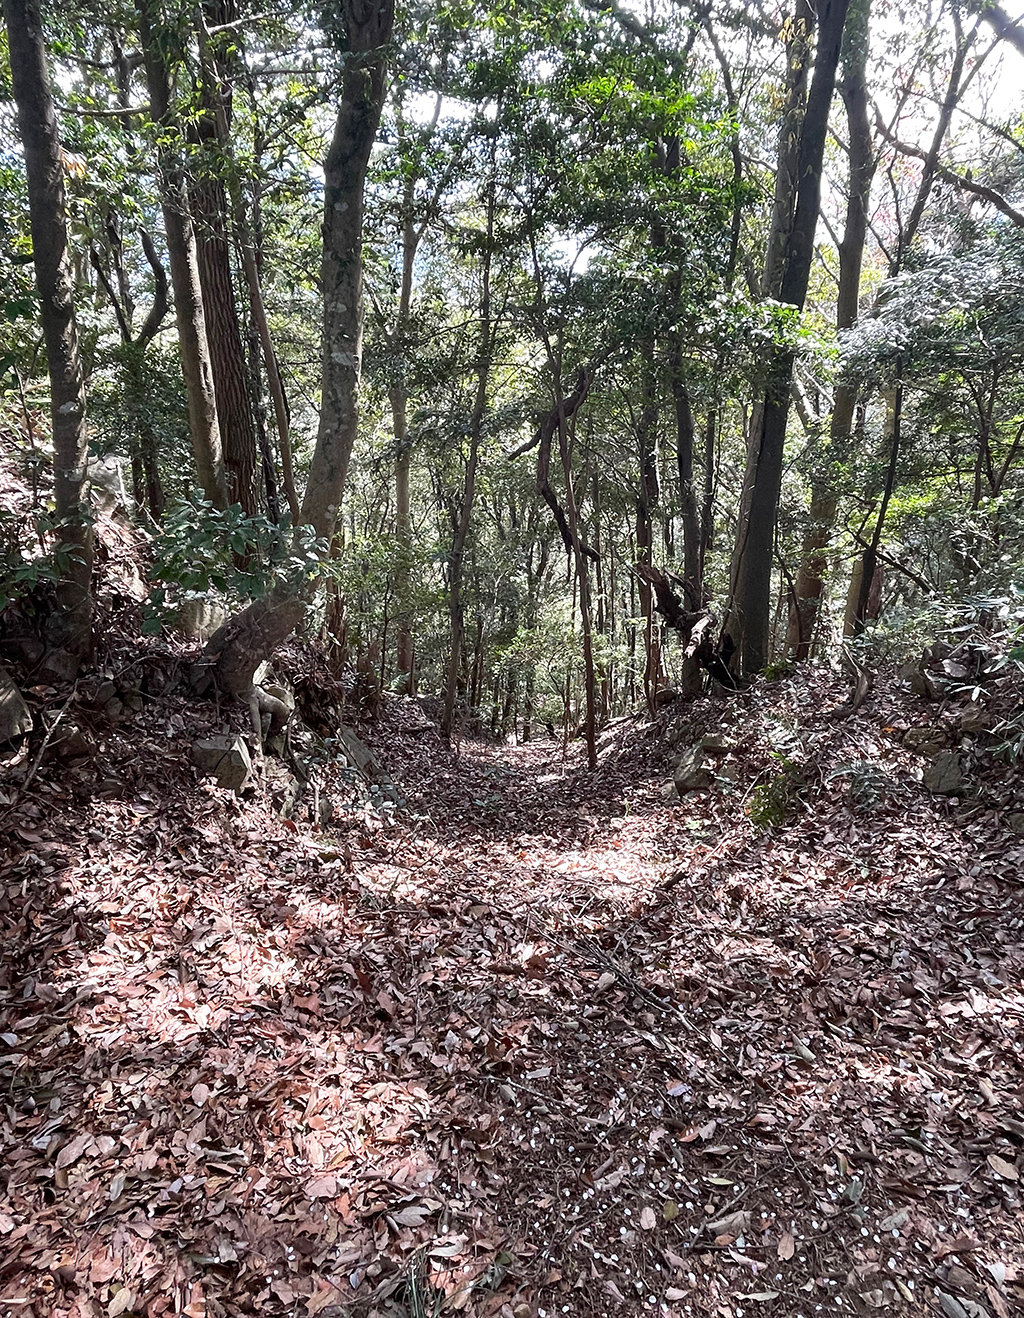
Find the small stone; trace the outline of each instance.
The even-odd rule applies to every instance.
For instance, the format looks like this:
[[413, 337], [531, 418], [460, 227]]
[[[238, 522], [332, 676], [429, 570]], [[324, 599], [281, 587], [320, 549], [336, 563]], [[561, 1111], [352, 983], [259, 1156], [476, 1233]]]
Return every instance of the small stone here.
[[206, 739], [197, 740], [192, 747], [192, 761], [204, 775], [214, 777], [220, 787], [240, 793], [248, 782], [251, 774], [251, 759], [244, 739], [237, 735], [223, 734]]
[[31, 671], [39, 663], [45, 651], [46, 647], [38, 638], [29, 636], [7, 638], [0, 642], [0, 646], [7, 657]]
[[959, 726], [961, 731], [966, 734], [975, 734], [986, 731], [991, 727], [991, 719], [987, 712], [981, 704], [971, 701], [963, 710], [959, 717]]
[[302, 787], [297, 777], [279, 761], [269, 760], [265, 762], [266, 779], [271, 802], [278, 815], [283, 818], [292, 818], [302, 794]]
[[79, 761], [89, 759], [95, 754], [96, 744], [88, 734], [73, 724], [69, 724], [60, 728], [51, 743], [48, 757], [64, 762]]
[[362, 777], [368, 781], [379, 782], [385, 778], [384, 770], [372, 752], [351, 729], [341, 724], [336, 731], [337, 740], [350, 764], [354, 766]]
[[1014, 812], [1009, 815], [1006, 820], [1007, 827], [1016, 834], [1020, 835], [1024, 835], [1024, 812]]
[[674, 780], [677, 793], [681, 797], [692, 791], [705, 790], [713, 785], [714, 775], [705, 762], [705, 754], [699, 745], [685, 752], [677, 763], [674, 774]]
[[933, 794], [954, 796], [962, 793], [964, 782], [960, 758], [955, 751], [943, 751], [925, 768], [923, 779], [924, 786]]
[[903, 737], [903, 743], [911, 750], [923, 755], [936, 755], [947, 746], [947, 734], [945, 728], [937, 725], [919, 725], [908, 728]]

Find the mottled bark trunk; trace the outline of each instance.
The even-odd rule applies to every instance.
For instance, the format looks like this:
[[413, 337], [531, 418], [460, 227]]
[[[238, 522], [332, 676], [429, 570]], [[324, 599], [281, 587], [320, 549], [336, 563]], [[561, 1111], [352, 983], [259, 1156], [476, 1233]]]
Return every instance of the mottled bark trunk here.
[[27, 177], [34, 266], [49, 373], [54, 464], [54, 497], [61, 538], [70, 549], [57, 591], [58, 613], [53, 619], [51, 639], [81, 657], [91, 649], [93, 539], [85, 505], [87, 494], [87, 454], [86, 399], [74, 303], [61, 147], [46, 61], [46, 52], [37, 0], [4, 0], [3, 9], [8, 35], [12, 81]]
[[227, 507], [227, 491], [222, 445], [192, 219], [189, 212], [186, 181], [179, 145], [179, 126], [172, 110], [169, 53], [173, 46], [170, 30], [162, 22], [158, 0], [136, 0], [151, 115], [158, 128], [158, 158], [161, 198], [193, 452], [200, 484], [206, 497], [215, 508]]
[[[660, 500], [660, 489], [657, 446], [659, 411], [653, 344], [648, 341], [642, 345], [642, 406], [637, 429], [638, 463], [640, 481], [636, 513], [636, 536], [638, 561], [651, 565], [653, 549], [653, 519]], [[651, 588], [642, 579], [639, 586], [641, 609], [645, 622], [645, 654], [644, 691], [649, 713], [655, 713], [658, 681], [661, 667], [658, 624], [655, 618]]]
[[672, 344], [671, 360], [672, 390], [676, 424], [676, 453], [680, 500], [680, 516], [683, 539], [683, 579], [688, 608], [695, 610], [700, 608], [703, 595], [703, 579], [701, 544], [701, 523], [694, 477], [695, 427], [689, 394], [682, 373], [682, 350], [680, 341], [676, 337]]
[[[386, 46], [390, 42], [394, 15], [393, 0], [370, 0], [365, 6], [354, 0], [341, 0], [341, 15], [348, 41], [341, 103], [325, 168], [322, 280], [324, 303], [321, 415], [316, 445], [300, 517], [322, 541], [331, 542], [358, 427], [358, 398], [362, 343], [362, 274], [361, 270], [363, 197], [366, 172], [383, 105]], [[304, 590], [286, 586], [248, 607], [210, 640], [209, 653], [217, 658], [217, 679], [229, 693], [242, 695], [250, 689], [255, 668], [285, 640], [304, 615]]]
[[[870, 190], [875, 168], [865, 71], [869, 44], [870, 0], [852, 0], [844, 31], [841, 57], [843, 69], [838, 88], [845, 104], [849, 133], [849, 186], [844, 233], [838, 247], [840, 269], [837, 296], [836, 325], [838, 332], [850, 328], [858, 318], [861, 274], [867, 231]], [[827, 549], [832, 537], [839, 502], [834, 491], [834, 463], [849, 447], [857, 395], [854, 387], [843, 382], [835, 387], [830, 425], [829, 450], [812, 483], [809, 523], [804, 539], [789, 619], [787, 649], [800, 662], [810, 656], [828, 562]]]
[[460, 660], [464, 646], [463, 567], [472, 516], [483, 424], [486, 408], [492, 349], [490, 279], [495, 202], [494, 181], [492, 176], [488, 203], [486, 244], [481, 280], [480, 343], [478, 353], [476, 392], [469, 423], [469, 446], [459, 513], [449, 560], [449, 596], [450, 650], [441, 726], [444, 736], [450, 737], [453, 729]]
[[[735, 647], [737, 665], [744, 674], [762, 669], [768, 658], [771, 620], [771, 584], [777, 512], [782, 478], [794, 353], [786, 347], [775, 347], [770, 354], [760, 415], [755, 416], [745, 471], [741, 511], [733, 557], [727, 631]], [[792, 224], [786, 237], [778, 299], [802, 310], [806, 296], [819, 209], [823, 152], [848, 0], [822, 0], [818, 10], [819, 31], [814, 70], [800, 134]]]
[[399, 386], [390, 391], [393, 433], [398, 452], [395, 464], [395, 495], [396, 499], [395, 528], [397, 559], [395, 586], [398, 603], [396, 657], [397, 671], [408, 678], [411, 687], [413, 655], [412, 611], [409, 597], [412, 553], [410, 481], [411, 471], [411, 453], [408, 443], [408, 396], [404, 388]]
[[341, 9], [349, 46], [342, 83], [342, 99], [325, 165], [324, 210], [324, 240], [321, 279], [324, 303], [321, 412], [316, 444], [299, 519], [312, 526], [319, 536], [331, 538], [360, 421], [358, 403], [362, 349], [363, 305], [362, 282], [362, 229], [365, 177], [383, 106], [386, 44], [390, 41], [394, 15], [393, 0], [342, 0]]

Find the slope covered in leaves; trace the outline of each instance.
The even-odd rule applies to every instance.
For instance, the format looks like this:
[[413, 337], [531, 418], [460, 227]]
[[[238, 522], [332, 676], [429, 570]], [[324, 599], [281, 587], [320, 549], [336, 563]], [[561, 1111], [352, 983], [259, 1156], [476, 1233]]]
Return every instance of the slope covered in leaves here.
[[[600, 771], [590, 777], [553, 742], [508, 751], [468, 744], [453, 756], [407, 701], [389, 705], [371, 736], [407, 801], [391, 823], [369, 813], [322, 834], [282, 824], [259, 798], [240, 803], [187, 771], [188, 718], [149, 705], [106, 744], [106, 769], [126, 785], [88, 793], [43, 769], [31, 797], [6, 807], [0, 909], [6, 953], [1, 990], [4, 1087], [0, 1213], [0, 1315], [261, 1315], [706, 1315], [896, 1313], [1005, 1318], [1024, 1303], [1021, 899], [1024, 847], [995, 808], [928, 797], [900, 730], [924, 717], [921, 701], [890, 691], [841, 722], [827, 716], [845, 693], [817, 673], [760, 690], [748, 704], [697, 702], [656, 727], [625, 721], [606, 734]], [[672, 802], [661, 785], [669, 742], [725, 725], [735, 747], [736, 782]], [[794, 763], [800, 779], [780, 825], [759, 831], [747, 815], [753, 791]], [[981, 792], [1005, 802], [1020, 788], [1007, 772]]]

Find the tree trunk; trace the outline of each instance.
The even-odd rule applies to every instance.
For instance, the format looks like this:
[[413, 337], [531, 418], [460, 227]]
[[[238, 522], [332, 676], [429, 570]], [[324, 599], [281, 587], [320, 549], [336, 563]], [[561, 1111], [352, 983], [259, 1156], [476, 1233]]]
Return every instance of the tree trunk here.
[[231, 261], [227, 192], [223, 170], [232, 168], [227, 142], [232, 90], [227, 61], [219, 57], [206, 37], [206, 22], [216, 26], [232, 23], [238, 15], [233, 0], [204, 0], [202, 8], [200, 103], [199, 112], [190, 126], [189, 136], [201, 149], [198, 169], [193, 174], [189, 194], [195, 225], [199, 270], [226, 473], [228, 499], [251, 517], [260, 510], [256, 483], [257, 454], [256, 437]]
[[366, 173], [383, 106], [387, 44], [390, 40], [394, 15], [393, 0], [341, 0], [340, 6], [349, 48], [344, 67], [342, 99], [325, 167], [322, 285], [324, 304], [321, 411], [317, 440], [300, 514], [301, 521], [312, 526], [318, 536], [331, 538], [358, 429], [358, 402], [362, 349], [363, 306], [362, 285], [362, 224]]
[[[585, 735], [589, 768], [594, 771], [598, 766], [596, 738], [597, 726], [597, 703], [596, 672], [593, 644], [593, 629], [588, 562], [580, 541], [578, 513], [572, 478], [571, 463], [566, 420], [562, 406], [562, 397], [559, 389], [559, 431], [560, 449], [565, 485], [566, 513], [572, 539], [576, 574], [578, 586], [583, 648], [586, 712]], [[655, 681], [661, 664], [655, 650]], [[652, 647], [648, 645], [648, 656], [652, 654]]]
[[[277, 426], [284, 488], [294, 526], [298, 523], [300, 511], [294, 485], [289, 414], [278, 362], [270, 333], [263, 295], [259, 260], [232, 151], [229, 112], [231, 85], [224, 58], [218, 58], [201, 9], [198, 14], [206, 112], [200, 121], [200, 131], [215, 142], [226, 166], [232, 218], [248, 293], [250, 317], [260, 343]], [[242, 347], [226, 241], [221, 264], [217, 265], [217, 319], [224, 325], [225, 343], [213, 358], [219, 399], [223, 375], [226, 404], [230, 406], [229, 381], [234, 376], [230, 363], [235, 360], [234, 348], [227, 345], [237, 336], [239, 355]], [[248, 480], [251, 500], [255, 503], [256, 433], [251, 410], [248, 417], [239, 417], [232, 422], [233, 435], [225, 434], [225, 460], [239, 490], [246, 482], [246, 469], [252, 467]], [[218, 192], [207, 207], [219, 220], [222, 234], [228, 217], [224, 185], [215, 177], [210, 183]], [[206, 16], [215, 18], [217, 24], [226, 23], [234, 11], [232, 0], [208, 0]], [[267, 460], [265, 452], [261, 459], [266, 470]], [[234, 331], [226, 321], [234, 320]]]
[[[657, 385], [654, 363], [653, 345], [649, 342], [642, 345], [643, 370], [642, 375], [643, 403], [637, 429], [638, 465], [640, 484], [636, 513], [637, 561], [651, 565], [653, 548], [653, 516], [660, 500], [657, 441], [659, 411]], [[649, 712], [653, 714], [656, 708], [656, 694], [661, 665], [658, 641], [658, 627], [654, 615], [652, 591], [642, 579], [639, 587], [641, 608], [645, 621], [645, 656], [644, 691]]]
[[[843, 74], [838, 86], [846, 109], [849, 133], [849, 187], [844, 233], [838, 247], [839, 259], [836, 322], [838, 332], [850, 328], [858, 318], [861, 274], [867, 230], [870, 191], [875, 168], [865, 71], [869, 44], [870, 0], [851, 0], [841, 51]], [[810, 656], [828, 559], [825, 551], [830, 543], [839, 504], [833, 489], [834, 463], [843, 458], [850, 442], [857, 392], [853, 386], [841, 382], [834, 391], [828, 451], [823, 470], [815, 473], [809, 512], [811, 521], [805, 534], [790, 613], [787, 648], [799, 662]]]
[[683, 539], [683, 581], [688, 607], [693, 610], [700, 609], [703, 596], [703, 573], [700, 517], [694, 478], [694, 450], [695, 426], [689, 395], [682, 373], [682, 347], [677, 334], [672, 341], [670, 369], [673, 399], [676, 421], [676, 454], [680, 496], [680, 515]]
[[408, 397], [404, 387], [397, 386], [388, 392], [392, 410], [393, 432], [398, 452], [395, 464], [395, 492], [396, 498], [395, 531], [398, 560], [395, 587], [398, 600], [398, 626], [396, 664], [398, 673], [407, 676], [410, 689], [412, 683], [413, 649], [412, 619], [409, 596], [412, 551], [410, 483], [411, 469], [411, 451], [408, 444], [408, 423], [407, 419]]
[[178, 146], [179, 128], [171, 107], [171, 77], [168, 54], [174, 43], [169, 29], [162, 22], [158, 0], [136, 0], [151, 115], [158, 128], [158, 157], [161, 197], [192, 443], [200, 483], [207, 501], [220, 510], [228, 503], [223, 453], [199, 272], [195, 235], [189, 211], [185, 175]]
[[460, 655], [464, 645], [464, 613], [462, 599], [463, 562], [471, 523], [483, 422], [487, 405], [487, 390], [491, 364], [493, 328], [491, 318], [491, 269], [496, 199], [494, 169], [498, 127], [495, 122], [491, 147], [491, 172], [488, 195], [486, 233], [481, 276], [480, 335], [477, 364], [476, 392], [469, 423], [469, 446], [460, 508], [449, 561], [449, 593], [450, 651], [441, 726], [444, 736], [450, 738], [454, 721]]
[[[731, 589], [726, 632], [733, 642], [740, 671], [747, 674], [761, 670], [767, 661], [771, 620], [771, 577], [778, 502], [781, 488], [794, 354], [789, 348], [775, 347], [770, 354], [760, 415], [754, 418], [744, 477], [743, 496], [732, 565]], [[809, 280], [819, 208], [824, 146], [848, 0], [823, 0], [819, 7], [819, 32], [813, 77], [801, 128], [792, 223], [786, 236], [778, 299], [802, 310]]]
[[[878, 555], [885, 519], [895, 484], [901, 445], [903, 389], [902, 362], [897, 359], [895, 388], [887, 393], [887, 426], [890, 448], [884, 488], [871, 539], [864, 553], [860, 585], [853, 623], [853, 632], [856, 636], [863, 631], [869, 618], [878, 616], [877, 607], [879, 601], [874, 601], [877, 610], [871, 614], [872, 593], [881, 566]], [[880, 593], [880, 582], [876, 588]]]
[[[331, 542], [358, 427], [358, 398], [362, 343], [362, 237], [363, 195], [367, 167], [383, 106], [386, 46], [390, 42], [394, 15], [393, 0], [372, 0], [365, 9], [354, 0], [341, 0], [341, 14], [349, 46], [334, 137], [325, 164], [325, 207], [322, 279], [324, 306], [321, 413], [315, 450], [299, 521], [311, 527], [323, 545]], [[306, 589], [290, 584], [253, 603], [212, 638], [207, 651], [216, 658], [219, 684], [231, 694], [244, 695], [251, 687], [254, 669], [285, 640], [304, 615]]]
[[70, 550], [57, 592], [59, 614], [53, 619], [51, 639], [81, 657], [91, 650], [93, 538], [85, 504], [87, 493], [86, 397], [75, 313], [61, 147], [46, 61], [46, 52], [37, 0], [2, 0], [8, 35], [11, 73], [27, 176], [34, 269], [49, 371], [54, 462], [54, 496], [61, 537]]

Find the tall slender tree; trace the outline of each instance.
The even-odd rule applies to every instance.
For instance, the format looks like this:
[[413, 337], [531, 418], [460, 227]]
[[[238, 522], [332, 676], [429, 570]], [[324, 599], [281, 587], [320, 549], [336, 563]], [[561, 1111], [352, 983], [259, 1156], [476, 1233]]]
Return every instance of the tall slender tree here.
[[173, 52], [181, 45], [176, 30], [164, 20], [159, 0], [135, 0], [151, 114], [159, 132], [157, 150], [162, 206], [192, 444], [200, 484], [205, 496], [215, 508], [227, 507], [228, 494], [213, 372], [208, 340], [195, 233], [189, 207], [187, 182], [182, 155], [180, 123], [173, 104], [172, 83]]
[[[774, 346], [766, 364], [765, 385], [756, 410], [748, 448], [740, 514], [733, 555], [726, 635], [730, 638], [740, 672], [757, 672], [769, 659], [773, 554], [795, 352], [787, 346]], [[778, 221], [787, 229], [779, 261], [778, 300], [802, 310], [806, 296], [819, 211], [823, 155], [848, 0], [823, 0], [818, 9], [818, 32], [813, 75], [800, 130], [790, 222]], [[769, 262], [769, 292], [776, 272], [774, 260]], [[788, 138], [784, 132], [780, 157], [786, 153]]]
[[93, 537], [85, 503], [88, 489], [87, 462], [86, 396], [74, 303], [73, 268], [69, 247], [63, 158], [48, 69], [46, 48], [38, 0], [4, 0], [3, 11], [8, 34], [12, 80], [27, 176], [34, 267], [49, 373], [54, 462], [54, 495], [60, 535], [68, 551], [57, 594], [59, 609], [53, 620], [51, 638], [80, 657], [91, 649]]
[[[300, 525], [309, 526], [325, 547], [332, 542], [352, 450], [358, 433], [363, 313], [362, 249], [365, 178], [383, 107], [388, 50], [394, 23], [394, 0], [340, 0], [340, 25], [345, 55], [340, 104], [325, 167], [323, 245], [321, 279], [323, 296], [322, 395], [317, 439], [300, 514]], [[296, 627], [305, 613], [305, 590], [291, 582], [240, 612], [210, 641], [210, 654], [216, 656], [218, 681], [226, 691], [239, 696], [250, 692], [255, 669]]]

